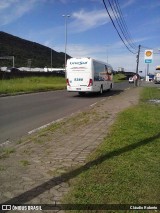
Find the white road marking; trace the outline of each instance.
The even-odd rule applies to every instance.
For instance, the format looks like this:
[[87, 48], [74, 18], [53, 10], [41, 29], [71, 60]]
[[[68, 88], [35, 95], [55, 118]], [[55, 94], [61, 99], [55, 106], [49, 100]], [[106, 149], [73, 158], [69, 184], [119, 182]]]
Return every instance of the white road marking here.
[[0, 144], [0, 147], [5, 146], [11, 143], [9, 140], [6, 141]]
[[91, 105], [89, 106], [92, 107], [98, 103], [96, 102]]
[[[80, 112], [81, 111], [77, 111], [79, 112], [73, 113], [69, 116], [64, 117], [51, 122], [40, 127], [34, 129], [28, 132], [29, 135], [38, 131], [47, 127], [51, 125], [59, 122], [66, 118], [71, 116], [71, 117]], [[99, 102], [96, 102], [92, 104], [91, 103], [90, 107], [96, 106], [95, 105]], [[103, 99], [100, 101], [104, 101], [107, 99]]]
[[123, 89], [125, 90], [129, 90], [131, 88], [125, 88], [127, 89]]
[[51, 125], [59, 122], [63, 120], [65, 117], [63, 118], [61, 118], [51, 122], [42, 126], [32, 130], [28, 132], [29, 135], [38, 131], [47, 127]]
[[107, 99], [102, 99], [101, 102], [105, 101]]

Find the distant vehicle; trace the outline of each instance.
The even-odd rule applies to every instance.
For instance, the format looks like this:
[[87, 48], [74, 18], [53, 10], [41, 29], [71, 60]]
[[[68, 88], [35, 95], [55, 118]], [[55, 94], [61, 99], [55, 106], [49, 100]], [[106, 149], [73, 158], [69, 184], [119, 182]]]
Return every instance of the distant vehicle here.
[[160, 72], [159, 72], [155, 74], [154, 81], [155, 85], [157, 83], [160, 83]]
[[134, 83], [134, 81], [133, 77], [129, 77], [129, 83]]
[[65, 71], [61, 70], [59, 71], [55, 71], [56, 73], [61, 75], [65, 75]]
[[21, 71], [17, 68], [13, 67], [9, 70], [11, 70], [11, 72], [17, 72]]
[[153, 74], [149, 74], [148, 77], [149, 75], [149, 81], [153, 81], [155, 77]]
[[109, 64], [102, 62], [96, 60], [91, 58], [72, 58], [67, 60], [66, 76], [67, 84], [67, 91], [76, 91], [80, 93], [78, 94], [83, 94], [87, 92], [98, 92], [103, 93], [103, 91], [109, 90], [113, 88], [113, 68]]
[[21, 71], [17, 68], [13, 67], [7, 67], [6, 72], [18, 72]]

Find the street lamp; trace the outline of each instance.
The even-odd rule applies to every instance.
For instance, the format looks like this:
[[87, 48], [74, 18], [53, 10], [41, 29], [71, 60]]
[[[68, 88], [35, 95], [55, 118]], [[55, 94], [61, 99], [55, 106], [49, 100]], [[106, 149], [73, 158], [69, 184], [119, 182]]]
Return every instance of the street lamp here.
[[66, 71], [66, 57], [67, 43], [67, 19], [71, 16], [69, 15], [62, 15], [65, 19], [65, 73]]
[[109, 51], [108, 53], [108, 47], [111, 45], [109, 44], [106, 45], [107, 49], [107, 64], [108, 62], [108, 55]]
[[51, 49], [51, 72], [52, 70], [52, 47]]

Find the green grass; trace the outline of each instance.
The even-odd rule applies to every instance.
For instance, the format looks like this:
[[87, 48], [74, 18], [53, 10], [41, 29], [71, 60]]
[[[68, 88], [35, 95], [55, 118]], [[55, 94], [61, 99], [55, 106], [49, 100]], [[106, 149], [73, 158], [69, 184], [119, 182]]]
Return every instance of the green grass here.
[[[46, 91], [53, 90], [66, 89], [66, 82], [64, 77], [26, 77], [24, 78], [17, 78], [5, 80], [0, 80], [0, 94], [15, 94], [23, 92], [28, 92], [26, 93], [33, 92]], [[114, 75], [114, 82], [120, 82], [124, 80], [125, 76], [126, 75], [121, 74], [118, 74]]]
[[143, 97], [142, 95], [141, 100], [144, 101], [154, 99], [160, 99], [160, 87], [159, 89], [155, 88], [152, 88], [146, 87], [143, 93]]
[[15, 152], [16, 151], [15, 148], [11, 147], [7, 147], [9, 148], [2, 148], [0, 151], [0, 159], [9, 157], [10, 155], [11, 154]]
[[4, 80], [0, 80], [0, 94], [15, 94], [21, 92], [30, 92], [45, 91], [52, 90], [65, 89], [66, 87], [65, 77], [27, 77], [25, 78], [19, 78]]
[[88, 162], [92, 162], [90, 168], [86, 169], [76, 178], [72, 182], [72, 189], [68, 195], [64, 198], [64, 203], [85, 204], [136, 204], [159, 203], [160, 169], [159, 162], [160, 164], [160, 105], [156, 104], [151, 104], [146, 101], [152, 98], [160, 98], [158, 88], [144, 88], [141, 98], [139, 105], [128, 109], [121, 113], [114, 124], [111, 128], [109, 133], [103, 142], [93, 154], [89, 157]]
[[0, 172], [3, 171], [7, 170], [6, 169], [4, 166], [0, 165]]
[[25, 166], [23, 167], [30, 165], [29, 161], [27, 160], [21, 160], [20, 162], [22, 166]]
[[127, 77], [123, 74], [115, 74], [113, 77], [114, 82], [116, 83], [124, 81], [126, 78]]

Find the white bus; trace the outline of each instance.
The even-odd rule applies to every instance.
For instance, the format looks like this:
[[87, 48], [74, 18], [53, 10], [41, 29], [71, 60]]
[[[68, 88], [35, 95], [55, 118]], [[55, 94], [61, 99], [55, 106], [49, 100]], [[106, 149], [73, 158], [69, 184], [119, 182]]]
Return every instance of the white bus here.
[[78, 94], [83, 94], [87, 92], [98, 92], [103, 93], [103, 91], [109, 90], [113, 88], [113, 71], [112, 66], [108, 64], [91, 58], [72, 58], [67, 60], [66, 75], [67, 87], [67, 91], [76, 91], [80, 93]]

